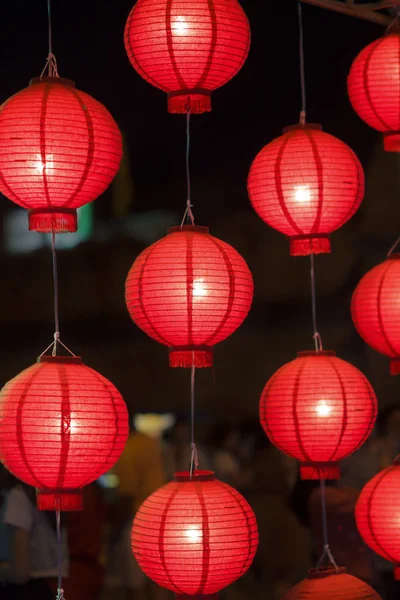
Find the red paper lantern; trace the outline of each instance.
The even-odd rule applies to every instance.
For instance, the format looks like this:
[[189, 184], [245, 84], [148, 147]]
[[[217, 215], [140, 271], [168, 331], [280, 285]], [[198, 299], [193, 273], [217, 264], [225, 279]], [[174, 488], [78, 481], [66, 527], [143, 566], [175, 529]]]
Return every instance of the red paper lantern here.
[[336, 357], [335, 353], [330, 351], [310, 352], [298, 352], [298, 358], [283, 366], [271, 377], [263, 391], [260, 402], [260, 415], [261, 423], [270, 441], [282, 451], [300, 461], [300, 473], [302, 479], [340, 479], [339, 461], [351, 454], [365, 442], [371, 432], [375, 422], [377, 413], [377, 400], [370, 384], [364, 375], [352, 365]]
[[133, 552], [143, 572], [159, 585], [176, 593], [178, 598], [194, 597], [213, 598], [218, 591], [234, 582], [246, 572], [252, 563], [258, 544], [258, 532], [254, 513], [247, 501], [232, 487], [215, 479], [214, 473], [207, 471], [197, 471], [191, 478], [188, 472], [174, 474], [174, 480], [158, 490], [143, 503], [135, 517], [131, 535]]
[[94, 200], [105, 191], [118, 171], [122, 155], [122, 138], [117, 125], [106, 108], [86, 93], [76, 90], [74, 82], [56, 77], [44, 77], [32, 80], [29, 87], [9, 98], [0, 108], [0, 191], [13, 202], [29, 210], [29, 229], [41, 232], [53, 232], [58, 233], [76, 231], [77, 227], [76, 209]]
[[168, 0], [138, 0], [128, 18], [124, 35], [125, 46], [130, 62], [137, 72], [147, 81], [168, 94], [168, 112], [173, 113], [202, 113], [211, 110], [211, 92], [229, 81], [241, 69], [248, 55], [250, 44], [250, 28], [246, 15], [237, 0], [182, 0], [175, 2]]
[[62, 510], [79, 510], [82, 506], [82, 487], [95, 480], [110, 469], [118, 459], [125, 445], [128, 434], [128, 416], [125, 404], [117, 389], [103, 376], [83, 364], [80, 358], [52, 357], [45, 356], [6, 384], [0, 393], [0, 458], [6, 468], [24, 482], [38, 488], [38, 509], [43, 510], [54, 510], [57, 506]]
[[345, 568], [338, 568], [338, 570], [332, 567], [327, 569], [313, 570], [310, 571], [307, 578], [295, 586], [284, 598], [284, 600], [381, 600], [381, 598], [375, 591], [375, 590], [363, 581], [351, 575], [347, 574]]
[[387, 560], [393, 562], [395, 566], [394, 572], [396, 580], [400, 580], [400, 507], [399, 503], [400, 487], [400, 466], [397, 460], [393, 465], [378, 474], [366, 484], [361, 493], [357, 502], [355, 512], [357, 527], [366, 544], [378, 554]]
[[152, 338], [170, 348], [170, 367], [208, 367], [212, 365], [213, 346], [231, 335], [241, 324], [248, 314], [253, 299], [253, 283], [250, 271], [245, 261], [233, 247], [209, 234], [208, 228], [189, 225], [169, 228], [169, 234], [142, 252], [133, 264], [126, 281], [126, 303], [133, 321]]
[[352, 106], [359, 116], [371, 127], [383, 133], [384, 137], [384, 147], [386, 151], [400, 152], [400, 64], [399, 60], [400, 46], [400, 33], [392, 32], [370, 44], [362, 50], [353, 63], [348, 78], [348, 93]]
[[367, 344], [379, 352], [391, 358], [390, 367], [391, 375], [400, 374], [400, 254], [393, 254], [385, 261], [368, 272], [360, 281], [353, 295], [351, 309], [354, 324], [358, 332]]
[[263, 148], [253, 161], [248, 178], [248, 193], [254, 209], [267, 224], [290, 238], [290, 253], [295, 256], [330, 252], [330, 242], [329, 235], [347, 222], [357, 210], [364, 196], [364, 175], [360, 162], [354, 153], [344, 142], [322, 131], [321, 125], [295, 125], [284, 129], [282, 136], [274, 140]]

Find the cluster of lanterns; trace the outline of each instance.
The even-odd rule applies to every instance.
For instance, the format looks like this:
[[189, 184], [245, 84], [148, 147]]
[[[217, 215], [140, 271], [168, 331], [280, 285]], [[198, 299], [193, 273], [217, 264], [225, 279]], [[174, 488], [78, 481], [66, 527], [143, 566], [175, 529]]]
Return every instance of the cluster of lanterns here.
[[[107, 471], [120, 457], [129, 431], [126, 405], [113, 384], [74, 357], [44, 356], [12, 380], [0, 392], [0, 458], [7, 468], [24, 482], [37, 488], [40, 510], [76, 510], [82, 506], [81, 488]], [[106, 107], [57, 75], [32, 80], [30, 85], [0, 106], [0, 192], [29, 211], [29, 229], [56, 234], [77, 230], [76, 208], [96, 199], [110, 184], [118, 170], [122, 154], [121, 133]], [[186, 225], [172, 228], [165, 237], [143, 251], [134, 262], [126, 280], [126, 303], [133, 321], [152, 338], [169, 348], [170, 367], [212, 367], [214, 346], [235, 332], [246, 318], [253, 300], [253, 280], [245, 261], [232, 246], [212, 236], [206, 227]], [[258, 535], [254, 513], [242, 495], [207, 472], [176, 473], [174, 480], [148, 498], [137, 513], [132, 530], [132, 549], [142, 569], [151, 579], [181, 597], [213, 597], [248, 570], [257, 549]], [[168, 94], [168, 112], [197, 114], [211, 110], [211, 92], [229, 81], [244, 65], [250, 46], [250, 27], [238, 0], [137, 0], [125, 27], [125, 46], [132, 65], [143, 78]], [[354, 216], [364, 196], [364, 174], [358, 158], [346, 144], [322, 130], [321, 125], [302, 123], [285, 129], [283, 135], [265, 146], [255, 158], [248, 176], [248, 192], [255, 211], [269, 225], [288, 237], [292, 256], [330, 253], [330, 235]], [[339, 462], [362, 445], [372, 431], [377, 413], [377, 399], [366, 377], [352, 365], [321, 349], [302, 353], [271, 376], [260, 398], [260, 418], [268, 438], [281, 450], [299, 461], [302, 479], [339, 479]], [[386, 150], [400, 152], [400, 34], [393, 32], [364, 49], [353, 63], [348, 80], [349, 99], [362, 119], [384, 134]], [[353, 296], [352, 313], [356, 329], [369, 345], [391, 359], [391, 373], [400, 373], [400, 259], [394, 254], [362, 278]], [[400, 574], [400, 551], [397, 498], [400, 488], [400, 466], [396, 463], [365, 486], [355, 511], [359, 528], [368, 546], [396, 564], [396, 575]], [[317, 569], [289, 593], [286, 600], [301, 598], [379, 598], [371, 588], [339, 569]]]

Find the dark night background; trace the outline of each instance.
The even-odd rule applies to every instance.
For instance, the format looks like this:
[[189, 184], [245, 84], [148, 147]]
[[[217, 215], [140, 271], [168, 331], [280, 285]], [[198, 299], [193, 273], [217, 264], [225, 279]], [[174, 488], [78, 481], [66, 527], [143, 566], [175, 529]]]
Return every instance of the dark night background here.
[[[106, 105], [123, 131], [127, 151], [124, 166], [113, 187], [94, 204], [95, 223], [92, 239], [71, 250], [59, 250], [61, 337], [85, 362], [113, 381], [122, 392], [131, 410], [186, 411], [189, 405], [189, 372], [168, 369], [168, 350], [143, 335], [130, 320], [124, 304], [124, 279], [138, 252], [163, 234], [168, 226], [179, 222], [185, 208], [185, 118], [167, 113], [165, 95], [142, 80], [129, 64], [123, 45], [123, 29], [134, 0], [53, 0], [53, 46], [61, 76], [74, 79], [78, 87]], [[216, 348], [215, 381], [211, 369], [198, 374], [198, 410], [206, 417], [246, 417], [257, 413], [259, 395], [266, 381], [279, 366], [295, 357], [296, 351], [313, 348], [308, 258], [290, 258], [288, 240], [264, 224], [251, 209], [246, 190], [246, 177], [251, 162], [261, 147], [280, 134], [283, 127], [297, 122], [300, 109], [297, 8], [295, 0], [246, 0], [242, 3], [252, 27], [252, 45], [249, 57], [241, 72], [227, 85], [213, 94], [213, 113], [193, 118], [191, 154], [192, 194], [196, 223], [210, 226], [213, 234], [234, 245], [247, 261], [254, 275], [256, 292], [252, 313], [238, 332]], [[368, 269], [382, 260], [400, 232], [399, 155], [383, 153], [381, 137], [354, 114], [346, 94], [346, 77], [353, 59], [363, 47], [384, 33], [382, 27], [307, 5], [303, 6], [309, 122], [320, 122], [326, 130], [349, 144], [360, 157], [367, 175], [367, 193], [362, 207], [350, 223], [332, 236], [332, 254], [316, 257], [318, 324], [325, 348], [332, 349], [364, 371], [376, 390], [381, 406], [397, 400], [398, 379], [389, 377], [388, 360], [368, 348], [359, 338], [350, 319], [350, 297], [357, 282]], [[15, 207], [7, 199], [1, 198], [0, 380], [1, 384], [35, 361], [36, 356], [51, 342], [53, 331], [51, 254], [49, 247], [26, 253], [12, 253], [7, 250], [5, 218]], [[4, 3], [0, 27], [0, 64], [2, 101], [26, 86], [31, 78], [40, 74], [47, 55], [47, 13], [45, 0]]]

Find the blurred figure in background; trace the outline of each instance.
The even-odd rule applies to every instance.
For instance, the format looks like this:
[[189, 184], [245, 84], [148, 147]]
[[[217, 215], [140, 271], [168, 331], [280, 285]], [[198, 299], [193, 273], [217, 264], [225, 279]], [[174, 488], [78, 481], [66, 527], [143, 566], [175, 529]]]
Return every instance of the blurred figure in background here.
[[228, 421], [224, 421], [216, 424], [212, 429], [208, 438], [208, 442], [212, 459], [212, 467], [216, 474], [216, 477], [235, 488], [241, 490], [247, 486], [250, 481], [252, 476], [251, 471], [248, 466], [242, 464], [240, 454], [242, 439], [239, 427]]
[[[111, 510], [109, 547], [108, 548], [107, 583], [108, 588], [123, 590], [126, 600], [141, 600], [145, 598], [149, 582], [141, 570], [131, 550], [130, 534], [132, 526], [132, 522], [137, 510], [146, 498], [166, 482], [162, 459], [162, 448], [159, 440], [133, 430], [129, 437], [125, 448], [118, 462], [113, 469], [113, 473], [118, 477], [118, 485], [115, 503]], [[151, 590], [161, 598], [163, 593], [155, 587]]]
[[[40, 512], [36, 507], [36, 494], [35, 489], [20, 482], [14, 478], [1, 465], [1, 489], [8, 488], [2, 508], [2, 547], [3, 554], [0, 566], [0, 591], [2, 600], [49, 600], [54, 597], [52, 590], [56, 590], [58, 573], [57, 558], [56, 520], [54, 513]], [[68, 551], [66, 529], [62, 529], [62, 577], [68, 577]], [[8, 548], [4, 557], [4, 540]]]
[[[191, 462], [191, 457], [192, 453], [191, 446], [191, 428], [188, 420], [181, 418], [177, 418], [174, 426], [165, 433], [164, 439], [165, 443], [163, 452], [164, 466], [167, 481], [171, 481], [175, 473], [189, 470]], [[196, 443], [198, 462], [200, 470], [209, 470], [209, 460], [201, 445]]]

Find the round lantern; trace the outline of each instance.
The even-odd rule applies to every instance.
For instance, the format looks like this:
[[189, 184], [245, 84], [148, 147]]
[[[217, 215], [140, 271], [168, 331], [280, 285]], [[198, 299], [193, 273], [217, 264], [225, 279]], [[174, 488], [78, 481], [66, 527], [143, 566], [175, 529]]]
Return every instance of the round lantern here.
[[384, 137], [384, 147], [386, 151], [400, 152], [400, 65], [399, 61], [400, 45], [400, 33], [392, 32], [370, 44], [360, 52], [353, 63], [348, 78], [348, 93], [352, 106], [359, 116], [371, 127], [383, 133]]
[[59, 233], [77, 231], [76, 209], [94, 200], [105, 191], [118, 171], [122, 155], [122, 139], [118, 127], [107, 109], [89, 95], [76, 89], [74, 82], [56, 77], [44, 77], [32, 80], [29, 87], [9, 98], [0, 108], [0, 191], [11, 200], [29, 211], [29, 229], [41, 232], [52, 232]]
[[192, 597], [213, 598], [218, 591], [234, 582], [246, 572], [252, 563], [258, 544], [258, 534], [255, 516], [249, 504], [235, 489], [215, 479], [214, 473], [207, 471], [198, 471], [191, 476], [186, 472], [175, 474], [174, 480], [158, 490], [143, 503], [135, 517], [131, 535], [133, 552], [143, 572], [159, 585], [172, 591], [180, 598]]
[[400, 507], [399, 503], [400, 485], [400, 466], [398, 459], [393, 465], [381, 472], [368, 482], [360, 494], [355, 511], [356, 521], [359, 532], [367, 545], [378, 554], [395, 565], [394, 573], [395, 579], [400, 580]]
[[241, 325], [248, 313], [253, 299], [253, 283], [250, 271], [246, 263], [236, 250], [226, 243], [210, 235], [207, 227], [187, 225], [182, 227], [172, 227], [166, 236], [142, 252], [133, 264], [126, 281], [126, 304], [133, 320], [146, 334], [170, 348], [170, 367], [208, 367], [212, 365], [213, 346], [233, 333]]
[[347, 574], [345, 568], [337, 568], [332, 567], [325, 569], [311, 570], [308, 575], [307, 579], [302, 581], [286, 594], [283, 600], [381, 600], [381, 598], [375, 591], [375, 590], [363, 581], [351, 575]]
[[282, 136], [274, 140], [263, 148], [253, 161], [248, 178], [248, 193], [254, 209], [267, 224], [290, 238], [290, 253], [295, 256], [330, 252], [330, 242], [329, 235], [347, 222], [357, 210], [363, 198], [364, 192], [364, 175], [360, 162], [354, 153], [344, 142], [322, 131], [321, 125], [307, 124], [285, 128]]
[[370, 384], [363, 374], [352, 365], [336, 357], [336, 353], [329, 351], [311, 352], [298, 352], [298, 357], [282, 367], [271, 377], [263, 391], [260, 402], [260, 415], [261, 423], [270, 441], [282, 451], [300, 461], [300, 473], [302, 479], [340, 479], [339, 461], [351, 454], [365, 442], [371, 432], [375, 422], [377, 413], [377, 400]]
[[82, 363], [80, 358], [54, 357], [43, 356], [35, 364], [22, 372], [4, 386], [0, 393], [0, 459], [7, 469], [24, 482], [38, 489], [38, 509], [43, 510], [78, 510], [82, 508], [82, 487], [98, 478], [112, 467], [124, 449], [128, 434], [128, 416], [125, 404], [117, 389], [107, 379]]
[[390, 367], [391, 375], [400, 374], [400, 254], [393, 254], [385, 261], [368, 272], [360, 281], [353, 295], [351, 309], [354, 324], [358, 332], [367, 344], [379, 352], [391, 358]]
[[250, 28], [246, 15], [237, 0], [182, 0], [175, 2], [168, 0], [138, 0], [127, 20], [124, 37], [126, 50], [130, 61], [135, 69], [146, 81], [168, 93], [168, 112], [173, 113], [202, 113], [211, 110], [211, 92], [229, 81], [241, 69], [248, 55], [250, 44]]

